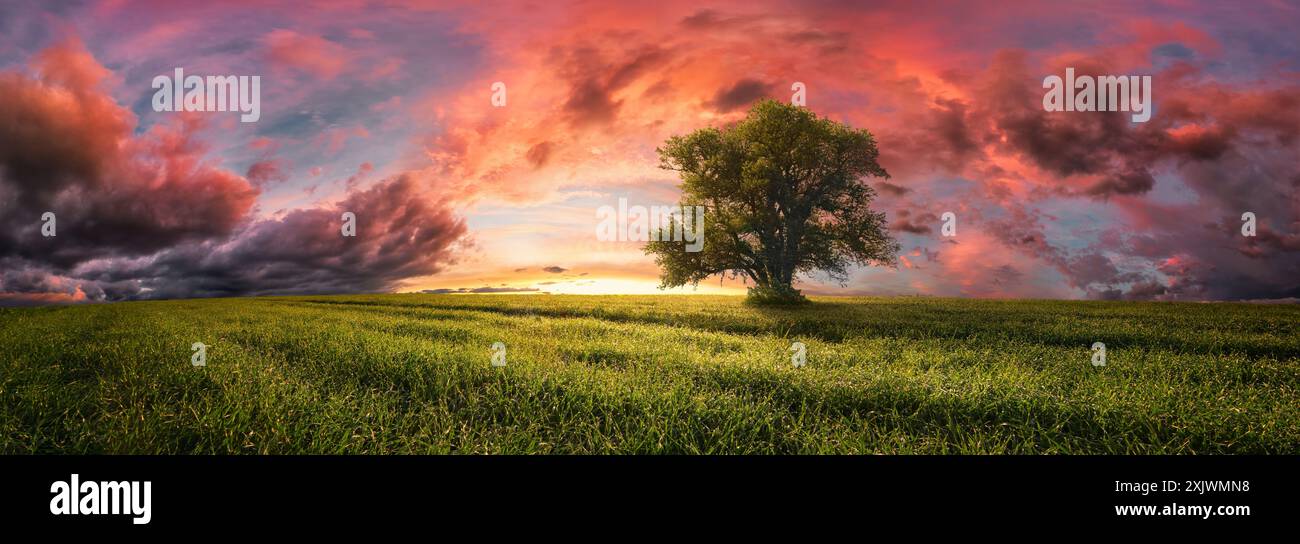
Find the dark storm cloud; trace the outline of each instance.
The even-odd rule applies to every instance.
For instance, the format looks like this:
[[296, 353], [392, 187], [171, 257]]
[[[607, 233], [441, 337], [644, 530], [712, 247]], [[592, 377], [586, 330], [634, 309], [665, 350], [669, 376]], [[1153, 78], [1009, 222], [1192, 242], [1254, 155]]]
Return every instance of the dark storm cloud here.
[[880, 181], [875, 183], [874, 186], [878, 192], [894, 196], [902, 196], [911, 190], [907, 188], [893, 183]]
[[754, 79], [743, 79], [730, 86], [722, 89], [721, 88], [708, 104], [719, 112], [724, 113], [746, 108], [755, 101], [772, 95], [774, 85]]
[[905, 208], [898, 210], [894, 213], [895, 217], [894, 221], [889, 225], [890, 230], [915, 234], [930, 234], [933, 230], [932, 225], [939, 223], [939, 217], [932, 213], [928, 212], [922, 212], [914, 214], [911, 210]]
[[[936, 101], [911, 129], [881, 140], [894, 159], [939, 166], [982, 181], [979, 197], [994, 199], [968, 222], [1007, 247], [1051, 265], [1073, 286], [1096, 298], [1151, 299], [1258, 299], [1293, 296], [1300, 288], [1300, 196], [1300, 86], [1282, 79], [1268, 86], [1235, 86], [1206, 76], [1196, 61], [1178, 61], [1153, 74], [1155, 111], [1148, 123], [1133, 123], [1126, 112], [1044, 112], [1041, 79], [1072, 65], [1078, 74], [1127, 74], [1099, 58], [1079, 57], [1031, 69], [1026, 53], [1004, 50], [994, 56], [989, 71], [953, 80], [971, 89], [970, 99]], [[1036, 201], [1047, 198], [1087, 200], [1112, 204], [1114, 223], [1101, 223], [1096, 241], [1078, 240], [1068, 245], [1052, 238], [1043, 226], [1058, 220], [1042, 214]], [[928, 225], [906, 211], [924, 205], [923, 196], [876, 185], [884, 193], [901, 200], [891, 229], [926, 234]], [[989, 153], [1020, 157], [1041, 174], [1026, 181], [985, 160]], [[1257, 237], [1242, 236], [1240, 215], [1250, 210], [1259, 220]], [[1165, 193], [1178, 193], [1179, 204], [1165, 204], [1152, 197], [1161, 183], [1173, 184]], [[1022, 186], [1021, 193], [1007, 190], [1008, 183]]]
[[[77, 42], [67, 42], [37, 56], [37, 78], [17, 73], [0, 73], [0, 150], [0, 304], [282, 293], [335, 293], [390, 290], [407, 278], [435, 273], [451, 261], [450, 248], [466, 231], [464, 223], [411, 176], [401, 175], [349, 195], [334, 207], [293, 210], [279, 219], [256, 219], [251, 214], [260, 186], [283, 177], [280, 165], [271, 159], [253, 164], [246, 178], [209, 165], [194, 137], [196, 118], [177, 115], [178, 124], [158, 126], [141, 136], [134, 135], [134, 117], [106, 96], [98, 85], [108, 74]], [[357, 215], [357, 236], [344, 238], [339, 230], [345, 210]], [[56, 237], [41, 236], [42, 213], [55, 212]]]
[[[0, 218], [0, 257], [20, 257], [63, 271], [91, 259], [125, 255], [142, 256], [176, 244], [229, 234], [250, 210], [258, 192], [246, 179], [202, 162], [202, 148], [190, 138], [195, 125], [187, 119], [178, 126], [157, 127], [141, 138], [132, 138], [134, 118], [100, 91], [99, 83], [108, 74], [76, 42], [70, 42], [43, 52], [37, 59], [40, 80], [15, 73], [0, 73], [0, 136]], [[47, 238], [40, 236], [41, 216], [48, 211], [55, 215], [57, 237]]]
[[[408, 278], [436, 273], [451, 261], [450, 248], [466, 231], [465, 223], [422, 192], [416, 179], [403, 175], [354, 194], [332, 208], [297, 209], [278, 219], [253, 222], [230, 238], [183, 245], [162, 251], [144, 264], [119, 261], [86, 264], [77, 270], [80, 277], [99, 284], [135, 280], [143, 290], [139, 297], [156, 298], [206, 296], [368, 292], [390, 290]], [[356, 237], [344, 237], [340, 231], [343, 212], [356, 214]]]

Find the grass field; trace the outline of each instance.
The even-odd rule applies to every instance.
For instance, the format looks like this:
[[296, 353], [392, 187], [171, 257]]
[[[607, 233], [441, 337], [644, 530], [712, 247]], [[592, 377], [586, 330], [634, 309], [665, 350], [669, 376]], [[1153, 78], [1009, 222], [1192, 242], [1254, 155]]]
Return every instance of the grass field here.
[[[754, 309], [734, 297], [371, 295], [188, 300], [0, 310], [0, 453], [417, 453], [1300, 453], [1300, 305], [1276, 305], [962, 300], [925, 298], [822, 298], [806, 309]], [[790, 348], [795, 340], [807, 345], [807, 366], [794, 368]], [[1093, 367], [1089, 345], [1105, 342], [1108, 365]], [[193, 342], [207, 344], [206, 367], [191, 366]], [[491, 366], [494, 342], [506, 344], [506, 367]]]

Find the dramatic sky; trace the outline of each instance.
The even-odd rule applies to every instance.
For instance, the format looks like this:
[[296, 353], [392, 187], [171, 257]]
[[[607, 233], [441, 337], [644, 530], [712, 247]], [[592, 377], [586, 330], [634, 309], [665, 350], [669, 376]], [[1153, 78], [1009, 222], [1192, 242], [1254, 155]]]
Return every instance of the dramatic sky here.
[[[670, 136], [734, 122], [760, 97], [790, 101], [793, 82], [805, 84], [808, 106], [820, 115], [873, 131], [891, 179], [868, 179], [903, 251], [898, 268], [857, 269], [845, 286], [814, 276], [799, 285], [806, 293], [1186, 300], [1300, 297], [1300, 9], [1295, 2], [1107, 2], [678, 2], [450, 2], [354, 1], [303, 3], [128, 1], [21, 1], [0, 3], [0, 304], [238, 295], [442, 290], [487, 292], [656, 293], [657, 269], [636, 243], [596, 240], [597, 208], [626, 197], [632, 204], [672, 204], [680, 196], [674, 174], [660, 169], [655, 148]], [[1082, 74], [1151, 75], [1155, 107], [1149, 123], [1132, 123], [1128, 113], [1044, 112], [1042, 80], [1070, 66]], [[192, 75], [261, 75], [261, 119], [242, 124], [237, 113], [154, 112], [152, 80], [178, 67]], [[713, 279], [694, 292], [743, 292], [740, 283]], [[941, 237], [939, 217], [948, 210], [958, 215], [957, 237]], [[357, 214], [357, 237], [340, 236], [340, 214]], [[41, 236], [42, 213], [56, 213], [57, 236]], [[1241, 236], [1243, 212], [1257, 215], [1257, 236]], [[506, 84], [506, 106], [492, 107], [492, 84]]]

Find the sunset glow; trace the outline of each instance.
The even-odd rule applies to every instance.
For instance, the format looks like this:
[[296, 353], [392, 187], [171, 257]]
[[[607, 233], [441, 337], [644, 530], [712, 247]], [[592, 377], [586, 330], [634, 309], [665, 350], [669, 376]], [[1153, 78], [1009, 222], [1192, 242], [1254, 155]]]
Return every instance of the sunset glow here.
[[[897, 268], [857, 269], [845, 285], [810, 276], [796, 285], [810, 294], [1229, 300], [1300, 297], [1300, 70], [1293, 4], [1273, 3], [1242, 11], [1218, 2], [1175, 2], [1096, 9], [1070, 3], [916, 4], [625, 2], [565, 3], [386, 2], [383, 9], [349, 1], [257, 6], [255, 19], [218, 6], [127, 0], [65, 7], [0, 7], [0, 194], [4, 194], [0, 299], [11, 304], [266, 294], [475, 290], [568, 293], [656, 293], [659, 270], [637, 243], [598, 241], [595, 209], [623, 198], [648, 205], [678, 203], [677, 177], [660, 168], [655, 148], [671, 136], [738, 121], [759, 97], [789, 101], [793, 82], [805, 84], [810, 110], [875, 134], [890, 180], [870, 180], [904, 256]], [[1151, 76], [1154, 104], [1149, 122], [1132, 122], [1127, 112], [1043, 112], [1043, 79], [1070, 67], [1089, 73]], [[260, 113], [254, 122], [236, 112], [154, 111], [152, 81], [182, 67], [186, 74], [260, 76]], [[688, 292], [743, 294], [745, 285], [715, 278]], [[40, 215], [58, 211], [59, 245], [39, 237]], [[947, 240], [937, 232], [944, 211], [960, 216], [961, 235]], [[356, 239], [334, 237], [345, 210], [358, 215]], [[1258, 217], [1258, 237], [1239, 235], [1244, 211]], [[503, 104], [493, 105], [495, 83], [501, 83]]]

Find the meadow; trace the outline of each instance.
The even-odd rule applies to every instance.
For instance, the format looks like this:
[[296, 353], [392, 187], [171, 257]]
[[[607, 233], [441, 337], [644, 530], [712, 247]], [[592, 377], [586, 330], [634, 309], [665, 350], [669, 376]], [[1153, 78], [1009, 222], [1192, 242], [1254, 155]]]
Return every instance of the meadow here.
[[[0, 453], [176, 454], [637, 453], [724, 454], [848, 453], [861, 454], [1141, 454], [1300, 453], [1300, 305], [1047, 301], [985, 301], [936, 298], [817, 298], [807, 307], [774, 309], [745, 306], [738, 296], [502, 296], [393, 294], [177, 300], [31, 308], [0, 308]], [[1089, 346], [1105, 342], [1108, 364], [1094, 367]], [[192, 343], [206, 344], [206, 366], [191, 365]], [[806, 345], [806, 365], [795, 368], [791, 343]], [[505, 366], [491, 365], [496, 341], [505, 344]]]

